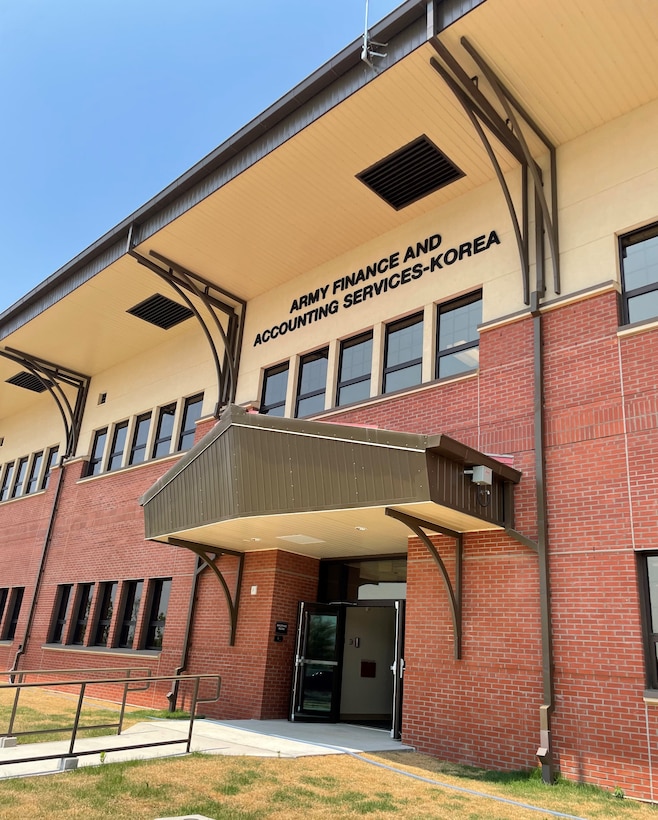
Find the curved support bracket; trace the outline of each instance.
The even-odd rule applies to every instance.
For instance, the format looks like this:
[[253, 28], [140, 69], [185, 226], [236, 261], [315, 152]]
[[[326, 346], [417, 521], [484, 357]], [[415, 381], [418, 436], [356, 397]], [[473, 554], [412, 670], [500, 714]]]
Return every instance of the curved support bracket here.
[[[237, 622], [244, 561], [244, 553], [209, 546], [174, 538], [169, 538], [168, 543], [172, 545], [187, 548], [196, 554], [199, 558], [216, 576], [223, 590], [229, 610], [230, 624], [230, 636], [229, 645], [234, 647], [237, 627]], [[225, 578], [215, 563], [216, 557], [227, 554], [238, 558], [238, 569], [235, 594], [232, 596]], [[214, 558], [207, 557], [209, 552], [214, 554]]]
[[[462, 37], [460, 42], [482, 72], [505, 114], [501, 116], [466, 71], [438, 38], [434, 37], [431, 42], [441, 61], [430, 57], [430, 64], [445, 81], [468, 115], [489, 157], [501, 187], [511, 217], [517, 243], [523, 279], [524, 303], [536, 311], [538, 299], [544, 295], [545, 289], [543, 273], [544, 250], [543, 237], [545, 231], [550, 245], [553, 271], [553, 289], [556, 294], [560, 293], [560, 279], [556, 155], [555, 147], [523, 107], [514, 97], [483, 58], [466, 38]], [[519, 219], [500, 165], [484, 132], [485, 127], [519, 163], [522, 169], [522, 201]], [[541, 170], [535, 161], [520, 124], [520, 118], [544, 144], [549, 152], [551, 202], [549, 207], [544, 191]], [[534, 257], [537, 268], [536, 297], [531, 298], [529, 281], [530, 247], [528, 204], [528, 186], [531, 181], [532, 187], [535, 220]]]
[[[462, 575], [463, 553], [463, 534], [447, 529], [433, 523], [400, 512], [390, 508], [385, 508], [385, 514], [403, 523], [420, 539], [427, 548], [438, 567], [448, 595], [450, 603], [454, 634], [454, 660], [461, 660], [462, 628]], [[454, 538], [456, 542], [455, 569], [455, 580], [454, 589], [444, 562], [435, 546], [423, 530], [430, 530]]]
[[246, 309], [246, 302], [235, 295], [215, 285], [184, 267], [153, 250], [149, 252], [150, 256], [166, 266], [165, 268], [139, 253], [131, 246], [128, 251], [131, 256], [166, 282], [186, 304], [196, 317], [209, 345], [217, 377], [218, 390], [214, 416], [218, 418], [223, 407], [235, 399], [237, 384], [237, 376]]
[[[16, 363], [36, 378], [48, 392], [54, 401], [61, 416], [65, 431], [66, 444], [64, 458], [69, 458], [75, 454], [81, 426], [83, 412], [90, 382], [90, 377], [43, 359], [12, 348], [0, 348], [0, 356]], [[75, 400], [72, 404], [64, 389], [64, 385], [75, 389]]]

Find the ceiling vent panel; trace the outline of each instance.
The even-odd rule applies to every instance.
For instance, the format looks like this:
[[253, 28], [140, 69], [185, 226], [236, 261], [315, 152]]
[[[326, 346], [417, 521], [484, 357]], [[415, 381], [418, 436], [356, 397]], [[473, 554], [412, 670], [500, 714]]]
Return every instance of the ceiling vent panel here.
[[432, 141], [424, 135], [357, 175], [361, 181], [396, 210], [403, 208], [423, 197], [463, 177], [464, 173], [441, 152]]
[[6, 380], [7, 383], [38, 393], [44, 392], [47, 388], [43, 381], [35, 375], [26, 371], [22, 371]]
[[142, 302], [127, 310], [128, 313], [163, 329], [167, 330], [192, 316], [192, 310], [160, 294], [155, 294]]

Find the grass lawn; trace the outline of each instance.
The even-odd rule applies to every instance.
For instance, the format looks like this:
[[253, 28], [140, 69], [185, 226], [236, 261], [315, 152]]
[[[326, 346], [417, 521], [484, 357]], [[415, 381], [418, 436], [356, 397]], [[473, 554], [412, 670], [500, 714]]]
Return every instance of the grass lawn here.
[[[162, 816], [201, 814], [219, 820], [288, 820], [293, 817], [308, 820], [360, 817], [379, 818], [449, 818], [453, 820], [549, 820], [549, 810], [591, 820], [598, 818], [627, 818], [631, 820], [658, 820], [657, 807], [618, 798], [600, 789], [560, 781], [553, 787], [544, 786], [537, 773], [497, 773], [446, 763], [414, 752], [393, 752], [358, 756], [332, 756], [284, 759], [199, 755], [89, 767], [56, 775], [0, 781], [0, 820], [23, 818], [34, 820], [69, 820], [73, 818], [149, 820]], [[72, 720], [76, 698], [32, 689], [23, 706], [21, 721], [62, 725]], [[96, 700], [85, 705], [85, 722], [112, 722], [117, 716], [117, 705]], [[405, 772], [468, 790], [546, 809], [541, 812], [407, 777]], [[6, 692], [0, 692], [0, 732], [6, 727], [10, 704]], [[132, 708], [126, 720], [131, 724], [160, 712]]]

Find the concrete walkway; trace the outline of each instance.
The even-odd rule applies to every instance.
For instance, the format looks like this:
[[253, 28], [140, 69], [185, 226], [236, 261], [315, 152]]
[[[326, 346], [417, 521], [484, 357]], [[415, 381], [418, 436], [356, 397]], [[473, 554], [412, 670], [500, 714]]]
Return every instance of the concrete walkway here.
[[[391, 738], [387, 731], [345, 724], [290, 723], [284, 720], [260, 721], [256, 720], [236, 721], [218, 721], [207, 719], [195, 720], [191, 751], [228, 755], [293, 758], [305, 756], [409, 749]], [[154, 720], [136, 724], [123, 732], [121, 736], [114, 735], [76, 740], [75, 752], [91, 752], [75, 758], [78, 766], [101, 765], [101, 757], [107, 762], [175, 756], [184, 754], [189, 724], [183, 720]], [[61, 762], [68, 753], [69, 743], [65, 741], [28, 744], [0, 749], [0, 779], [61, 772]], [[128, 744], [133, 746], [171, 740], [181, 740], [181, 744], [116, 751], [111, 749]], [[55, 759], [23, 763], [11, 763], [10, 761], [38, 755], [58, 755]]]

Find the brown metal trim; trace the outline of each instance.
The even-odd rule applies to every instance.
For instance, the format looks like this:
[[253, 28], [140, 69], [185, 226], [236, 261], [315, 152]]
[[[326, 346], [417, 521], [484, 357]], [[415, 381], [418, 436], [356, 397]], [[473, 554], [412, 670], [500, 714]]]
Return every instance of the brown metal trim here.
[[[216, 576], [224, 592], [229, 610], [230, 624], [230, 636], [229, 645], [234, 647], [236, 632], [245, 554], [239, 552], [217, 548], [210, 548], [205, 545], [176, 538], [168, 538], [168, 544], [188, 549], [195, 553]], [[227, 554], [238, 558], [238, 571], [235, 594], [232, 596], [222, 572], [208, 556], [208, 552], [214, 553], [215, 557]]]
[[[453, 623], [454, 639], [454, 660], [461, 660], [462, 644], [462, 578], [463, 556], [463, 538], [462, 534], [416, 517], [405, 514], [391, 508], [385, 508], [385, 514], [403, 523], [424, 543], [438, 567], [448, 594]], [[455, 539], [456, 544], [455, 567], [455, 582], [454, 589], [444, 563], [437, 549], [423, 530], [425, 529], [437, 532]]]

